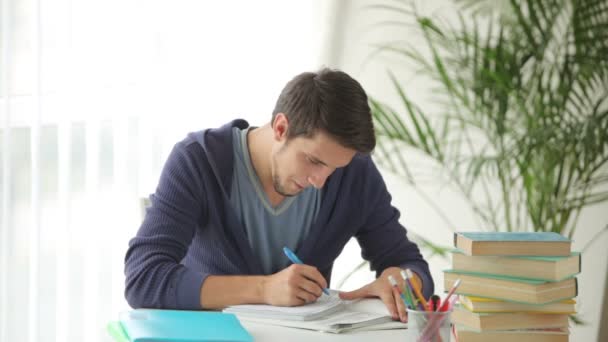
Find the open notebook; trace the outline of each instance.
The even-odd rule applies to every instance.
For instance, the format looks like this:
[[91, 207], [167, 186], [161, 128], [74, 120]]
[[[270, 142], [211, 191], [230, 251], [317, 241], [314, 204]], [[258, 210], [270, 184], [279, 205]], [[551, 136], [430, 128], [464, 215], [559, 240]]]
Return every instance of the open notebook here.
[[337, 291], [331, 291], [329, 296], [325, 295], [321, 296], [316, 302], [301, 306], [293, 307], [282, 307], [267, 305], [237, 305], [226, 308], [224, 312], [236, 314], [242, 320], [260, 323], [335, 333], [339, 333], [356, 330], [401, 329], [408, 327], [404, 323], [393, 321], [391, 317], [385, 313], [369, 312], [363, 311], [355, 306], [353, 301], [344, 301], [339, 298]]
[[258, 318], [273, 318], [289, 320], [306, 321], [318, 319], [329, 315], [342, 309], [344, 303], [338, 296], [337, 291], [333, 291], [328, 295], [322, 295], [316, 302], [300, 306], [290, 307], [286, 307], [267, 305], [237, 305], [226, 308], [224, 312], [237, 314], [240, 316], [246, 316]]

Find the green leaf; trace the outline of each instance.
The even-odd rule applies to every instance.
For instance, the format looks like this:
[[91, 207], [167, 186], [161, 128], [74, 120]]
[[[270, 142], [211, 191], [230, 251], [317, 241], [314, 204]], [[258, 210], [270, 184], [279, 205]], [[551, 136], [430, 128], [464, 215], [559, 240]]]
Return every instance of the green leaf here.
[[418, 18], [418, 21], [421, 26], [425, 29], [431, 30], [440, 36], [444, 37], [444, 35], [440, 28], [436, 26], [430, 18], [426, 17], [421, 17], [423, 18]]

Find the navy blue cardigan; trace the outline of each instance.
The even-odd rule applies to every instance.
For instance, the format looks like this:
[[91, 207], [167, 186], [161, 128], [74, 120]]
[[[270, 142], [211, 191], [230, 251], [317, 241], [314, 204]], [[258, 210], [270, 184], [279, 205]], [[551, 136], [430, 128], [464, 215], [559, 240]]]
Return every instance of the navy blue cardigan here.
[[[245, 228], [238, 221], [229, 200], [233, 171], [232, 127], [246, 128], [249, 124], [243, 120], [235, 120], [219, 128], [189, 134], [186, 139], [176, 144], [164, 166], [157, 189], [151, 197], [151, 205], [137, 234], [130, 242], [125, 259], [126, 286], [125, 297], [132, 308], [200, 309], [200, 288], [208, 275], [263, 275], [261, 265], [254, 257], [247, 239]], [[362, 249], [362, 257], [370, 262], [371, 269], [376, 271], [377, 276], [386, 268], [392, 266], [408, 267], [420, 275], [425, 296], [432, 294], [434, 286], [426, 261], [422, 257], [416, 244], [408, 240], [405, 228], [398, 223], [399, 211], [390, 204], [391, 197], [379, 172], [369, 156], [356, 155], [348, 166], [337, 170], [329, 177], [324, 186], [321, 206], [317, 218], [296, 254], [306, 263], [317, 267], [329, 283], [333, 264], [351, 237], [356, 237]]]

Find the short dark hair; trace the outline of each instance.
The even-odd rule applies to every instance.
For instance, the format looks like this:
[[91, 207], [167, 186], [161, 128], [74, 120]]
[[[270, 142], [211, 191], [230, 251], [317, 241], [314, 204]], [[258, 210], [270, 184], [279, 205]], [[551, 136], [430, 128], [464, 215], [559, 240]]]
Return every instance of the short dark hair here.
[[278, 99], [272, 115], [272, 123], [278, 113], [284, 113], [288, 120], [289, 126], [286, 138], [290, 139], [299, 136], [311, 137], [319, 130], [325, 131], [341, 145], [355, 150], [362, 153], [370, 153], [374, 148], [376, 143], [372, 118], [367, 96], [363, 88], [359, 83], [344, 72], [327, 68], [323, 68], [317, 72], [305, 72], [298, 75], [286, 84]]

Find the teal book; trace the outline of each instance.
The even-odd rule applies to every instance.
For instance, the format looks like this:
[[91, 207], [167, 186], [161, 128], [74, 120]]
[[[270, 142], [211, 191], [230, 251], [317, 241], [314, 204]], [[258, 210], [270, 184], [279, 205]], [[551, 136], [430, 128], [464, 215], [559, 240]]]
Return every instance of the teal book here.
[[120, 313], [120, 323], [130, 342], [166, 341], [171, 342], [202, 342], [206, 341], [225, 342], [248, 342], [253, 341], [252, 337], [243, 327], [235, 315], [218, 312], [145, 309], [138, 309]]
[[459, 271], [486, 274], [501, 275], [528, 279], [550, 281], [557, 281], [569, 278], [581, 272], [581, 254], [578, 252], [573, 252], [568, 256], [484, 256], [470, 256], [458, 249], [452, 250], [452, 269]]
[[559, 234], [551, 232], [458, 232], [454, 234], [454, 243], [455, 247], [461, 250], [467, 255], [475, 256], [482, 255], [509, 256], [570, 256], [571, 252], [571, 240]]
[[521, 303], [534, 304], [546, 304], [573, 298], [577, 296], [578, 292], [578, 286], [576, 277], [571, 277], [560, 281], [552, 282], [519, 278], [507, 276], [484, 274], [452, 270], [444, 270], [444, 289], [450, 289], [460, 278], [460, 284], [454, 293], [462, 295], [496, 299]]

